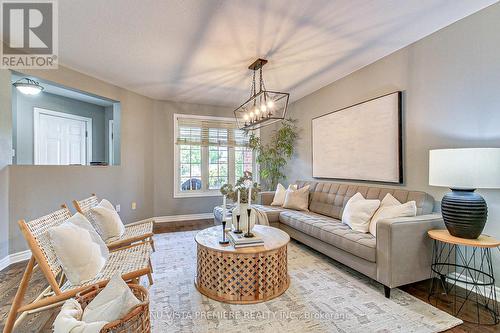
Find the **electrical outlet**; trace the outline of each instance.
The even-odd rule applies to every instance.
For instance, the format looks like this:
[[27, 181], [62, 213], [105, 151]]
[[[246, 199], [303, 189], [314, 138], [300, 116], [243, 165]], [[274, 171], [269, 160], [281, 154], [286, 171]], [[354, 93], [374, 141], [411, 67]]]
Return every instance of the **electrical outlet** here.
[[120, 204], [117, 204], [116, 207], [116, 211], [119, 212], [120, 212], [121, 207]]
[[134, 210], [138, 207], [137, 206], [136, 202], [132, 202], [131, 205], [131, 209]]

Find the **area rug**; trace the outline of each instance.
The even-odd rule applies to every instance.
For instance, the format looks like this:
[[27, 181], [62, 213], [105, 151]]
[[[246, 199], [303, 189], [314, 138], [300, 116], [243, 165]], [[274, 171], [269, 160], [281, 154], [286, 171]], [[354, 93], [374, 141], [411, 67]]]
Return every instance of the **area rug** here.
[[150, 289], [151, 311], [153, 332], [351, 332], [439, 332], [460, 325], [462, 321], [398, 289], [393, 289], [390, 300], [384, 297], [383, 287], [370, 279], [303, 245], [293, 241], [288, 245], [288, 260], [291, 283], [289, 289], [282, 295], [268, 302], [250, 305], [232, 305], [215, 301], [200, 294], [196, 289], [193, 282], [196, 269], [196, 246], [194, 241], [195, 231], [189, 231], [155, 235], [156, 252], [152, 256], [155, 283]]

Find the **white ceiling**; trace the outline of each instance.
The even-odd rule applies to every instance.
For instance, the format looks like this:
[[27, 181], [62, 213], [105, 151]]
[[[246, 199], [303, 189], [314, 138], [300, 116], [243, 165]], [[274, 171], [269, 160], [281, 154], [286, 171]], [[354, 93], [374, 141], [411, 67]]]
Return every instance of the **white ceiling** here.
[[493, 0], [255, 0], [73, 0], [59, 1], [59, 54], [61, 63], [74, 69], [152, 98], [160, 99], [235, 106], [248, 97], [250, 86], [250, 71], [247, 66], [259, 56], [270, 60], [264, 68], [266, 88], [291, 93], [291, 100], [296, 100], [338, 79], [497, 1]]

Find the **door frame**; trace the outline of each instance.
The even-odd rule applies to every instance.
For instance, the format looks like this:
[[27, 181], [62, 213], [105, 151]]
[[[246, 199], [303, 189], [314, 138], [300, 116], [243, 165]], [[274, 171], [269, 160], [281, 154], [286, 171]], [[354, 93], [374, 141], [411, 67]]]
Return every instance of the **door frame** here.
[[110, 165], [114, 165], [114, 121], [113, 119], [109, 119], [108, 124], [108, 164]]
[[86, 123], [86, 165], [90, 165], [90, 162], [92, 158], [92, 118], [84, 117], [57, 111], [42, 108], [38, 107], [34, 107], [33, 117], [34, 132], [33, 130], [34, 158], [34, 164], [39, 165], [38, 137], [39, 129], [40, 123], [39, 125], [40, 115], [44, 114], [52, 116], [69, 119], [83, 121]]

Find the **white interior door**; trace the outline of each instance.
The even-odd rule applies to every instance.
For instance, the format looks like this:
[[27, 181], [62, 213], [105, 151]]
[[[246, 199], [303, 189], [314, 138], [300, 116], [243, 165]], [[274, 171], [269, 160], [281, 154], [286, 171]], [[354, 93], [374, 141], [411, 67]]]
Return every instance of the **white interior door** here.
[[43, 109], [35, 108], [34, 130], [35, 158], [35, 164], [42, 165], [85, 165], [90, 162], [91, 150], [91, 119]]

